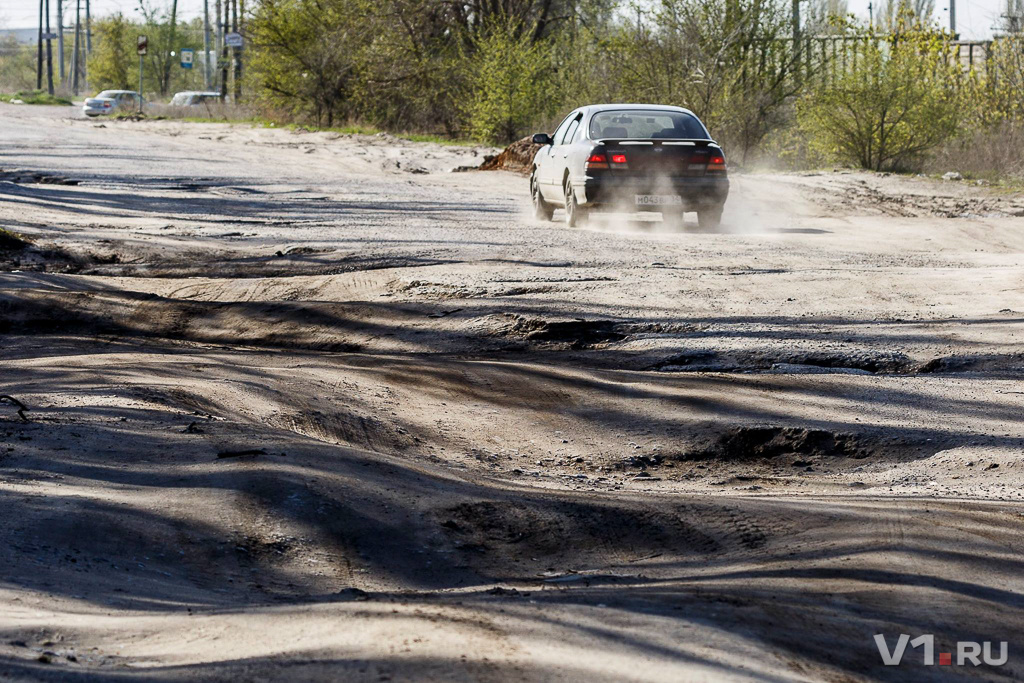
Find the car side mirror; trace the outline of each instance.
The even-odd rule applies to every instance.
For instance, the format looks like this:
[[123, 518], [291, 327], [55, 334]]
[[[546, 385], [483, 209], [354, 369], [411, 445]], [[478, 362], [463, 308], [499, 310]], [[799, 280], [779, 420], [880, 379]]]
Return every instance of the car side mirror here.
[[538, 133], [532, 136], [532, 143], [539, 145], [550, 145], [553, 143], [552, 139], [550, 135], [546, 133]]

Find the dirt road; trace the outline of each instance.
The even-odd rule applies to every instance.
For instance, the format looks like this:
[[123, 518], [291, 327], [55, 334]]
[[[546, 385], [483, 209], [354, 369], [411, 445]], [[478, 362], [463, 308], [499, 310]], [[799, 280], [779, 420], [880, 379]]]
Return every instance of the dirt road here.
[[[233, 125], [86, 121], [63, 109], [0, 105], [0, 225], [34, 242], [0, 248], [0, 390], [27, 405], [27, 422], [7, 403], [0, 411], [0, 680], [861, 680], [1018, 679], [1024, 676], [1024, 463], [1024, 199], [961, 182], [855, 173], [738, 175], [720, 232], [677, 231], [619, 216], [578, 231], [529, 218], [525, 179], [503, 172], [455, 172], [494, 150]], [[908, 645], [901, 666], [884, 666], [873, 636], [882, 633], [892, 649], [900, 634], [934, 634], [936, 666]], [[956, 666], [956, 641], [1008, 642], [1005, 665]], [[940, 667], [938, 654], [953, 651], [954, 665]]]

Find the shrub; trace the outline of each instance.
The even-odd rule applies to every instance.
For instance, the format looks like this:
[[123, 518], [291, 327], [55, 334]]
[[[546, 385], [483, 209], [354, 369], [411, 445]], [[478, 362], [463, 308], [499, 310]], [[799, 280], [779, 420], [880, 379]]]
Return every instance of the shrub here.
[[112, 17], [94, 22], [95, 48], [88, 59], [88, 71], [91, 85], [99, 91], [110, 89], [134, 89], [138, 87], [137, 64], [138, 58], [135, 51], [136, 31], [134, 26], [119, 13], [115, 13]]
[[551, 81], [551, 54], [546, 43], [532, 41], [531, 35], [524, 31], [519, 23], [509, 22], [496, 22], [487, 35], [476, 42], [474, 59], [466, 61], [474, 71], [471, 80], [471, 98], [466, 111], [472, 137], [492, 142], [511, 143], [527, 133], [535, 121], [552, 112]]
[[928, 152], [956, 136], [966, 116], [964, 107], [970, 76], [951, 53], [947, 34], [916, 25], [892, 34], [886, 42], [870, 37], [860, 42], [856, 58], [848, 60], [853, 66], [833, 80], [822, 82], [801, 98], [797, 108], [799, 125], [809, 136], [813, 145], [829, 158], [873, 170], [908, 170], [920, 167]]

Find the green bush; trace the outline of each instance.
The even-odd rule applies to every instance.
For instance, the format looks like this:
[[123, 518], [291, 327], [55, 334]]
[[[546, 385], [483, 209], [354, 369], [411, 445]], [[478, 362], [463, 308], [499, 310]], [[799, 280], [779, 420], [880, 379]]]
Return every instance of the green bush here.
[[138, 87], [137, 65], [138, 61], [135, 50], [135, 43], [137, 35], [136, 27], [124, 18], [123, 14], [117, 13], [108, 18], [97, 21], [93, 24], [95, 47], [88, 60], [88, 71], [90, 83], [97, 91], [112, 89], [134, 89]]
[[965, 105], [972, 78], [951, 52], [948, 35], [919, 25], [907, 27], [881, 41], [870, 36], [857, 44], [856, 60], [851, 54], [849, 62], [856, 64], [833, 80], [826, 79], [801, 97], [797, 107], [799, 126], [809, 137], [811, 145], [831, 160], [874, 170], [910, 170], [919, 168], [930, 151], [957, 135], [967, 117]]
[[466, 62], [472, 65], [471, 98], [466, 111], [471, 135], [477, 139], [501, 143], [509, 143], [520, 138], [529, 131], [537, 120], [553, 112], [551, 66], [551, 52], [546, 44], [536, 42], [515, 22], [495, 23], [490, 33], [477, 42], [473, 59]]
[[373, 30], [368, 21], [368, 9], [361, 1], [321, 2], [314, 0], [266, 0], [258, 5], [249, 25], [251, 52], [249, 67], [249, 82], [255, 86], [261, 101], [298, 119], [329, 127], [346, 120], [352, 115], [351, 101], [354, 86], [359, 76], [361, 54], [373, 39]]

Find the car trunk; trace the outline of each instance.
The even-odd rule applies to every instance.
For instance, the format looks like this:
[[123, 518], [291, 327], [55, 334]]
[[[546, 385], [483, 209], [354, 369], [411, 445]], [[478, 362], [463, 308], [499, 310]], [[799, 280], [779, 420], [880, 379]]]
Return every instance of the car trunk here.
[[[674, 177], [699, 177], [705, 175], [712, 152], [709, 148], [711, 140], [631, 140], [604, 140], [603, 144], [610, 163], [610, 170], [617, 174], [649, 177], [653, 176]], [[625, 163], [614, 163], [620, 154], [625, 156]]]

